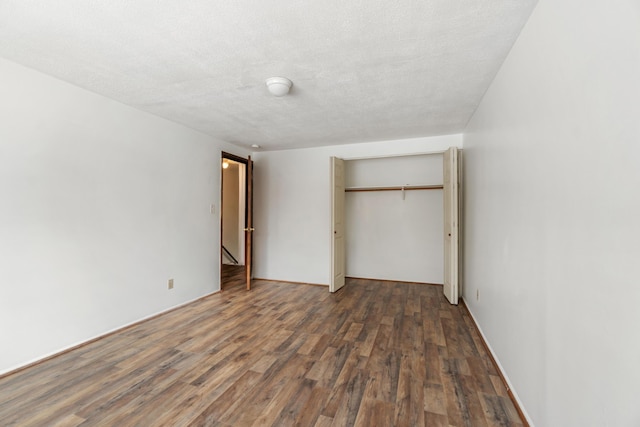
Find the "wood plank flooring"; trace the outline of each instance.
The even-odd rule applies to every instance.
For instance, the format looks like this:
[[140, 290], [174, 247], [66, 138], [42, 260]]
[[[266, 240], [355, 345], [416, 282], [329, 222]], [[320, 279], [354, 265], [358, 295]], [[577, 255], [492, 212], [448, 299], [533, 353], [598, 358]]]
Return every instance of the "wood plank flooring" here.
[[371, 426], [518, 426], [523, 425], [467, 314], [461, 307], [451, 306], [443, 299], [441, 287], [351, 279], [336, 295], [323, 287], [274, 282], [256, 281], [251, 292], [245, 291], [242, 283], [227, 285], [224, 291], [4, 378], [0, 380], [0, 425], [7, 426]]
[[237, 285], [246, 285], [245, 269], [245, 265], [238, 265], [222, 264], [221, 269], [221, 276], [222, 290], [233, 287]]

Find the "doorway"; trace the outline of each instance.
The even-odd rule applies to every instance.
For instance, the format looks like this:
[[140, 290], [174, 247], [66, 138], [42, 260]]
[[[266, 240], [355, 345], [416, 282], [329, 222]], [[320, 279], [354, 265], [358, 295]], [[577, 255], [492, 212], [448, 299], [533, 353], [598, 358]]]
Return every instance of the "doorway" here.
[[247, 168], [248, 160], [223, 152], [221, 160], [221, 205], [220, 210], [221, 216], [220, 251], [220, 278], [221, 290], [245, 284], [247, 273], [247, 241], [246, 237], [247, 223]]

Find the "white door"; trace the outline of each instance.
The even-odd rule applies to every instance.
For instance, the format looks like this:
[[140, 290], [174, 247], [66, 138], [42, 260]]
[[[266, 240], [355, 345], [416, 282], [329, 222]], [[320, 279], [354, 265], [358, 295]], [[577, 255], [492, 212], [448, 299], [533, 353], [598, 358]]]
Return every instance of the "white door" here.
[[459, 253], [459, 216], [458, 195], [459, 191], [458, 154], [458, 149], [455, 147], [450, 147], [444, 154], [444, 253], [444, 294], [451, 304], [458, 304], [459, 292], [459, 272], [458, 265], [459, 261], [458, 257]]
[[344, 286], [345, 282], [345, 248], [344, 229], [345, 207], [345, 187], [344, 160], [335, 157], [331, 157], [331, 182], [332, 204], [332, 231], [331, 229], [332, 243], [331, 270], [330, 292], [335, 292]]

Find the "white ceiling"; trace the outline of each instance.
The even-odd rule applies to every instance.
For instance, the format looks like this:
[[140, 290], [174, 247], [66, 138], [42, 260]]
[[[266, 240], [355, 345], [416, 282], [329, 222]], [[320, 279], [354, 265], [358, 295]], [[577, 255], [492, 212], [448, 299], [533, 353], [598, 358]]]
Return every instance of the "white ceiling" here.
[[[463, 130], [534, 7], [536, 0], [226, 0], [70, 0], [50, 1], [0, 0], [0, 56], [135, 107], [190, 127], [217, 138], [246, 147], [256, 143], [268, 150], [459, 133]], [[295, 83], [289, 96], [277, 98], [269, 94], [263, 81], [270, 76], [286, 76]]]

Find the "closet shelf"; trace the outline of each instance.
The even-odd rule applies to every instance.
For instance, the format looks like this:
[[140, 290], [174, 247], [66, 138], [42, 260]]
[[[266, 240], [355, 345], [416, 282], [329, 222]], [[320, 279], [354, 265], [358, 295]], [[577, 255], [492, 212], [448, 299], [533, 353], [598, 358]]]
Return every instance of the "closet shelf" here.
[[443, 189], [443, 185], [409, 185], [405, 186], [379, 187], [351, 187], [345, 188], [345, 192], [359, 192], [382, 191], [387, 191], [420, 190], [432, 190]]

